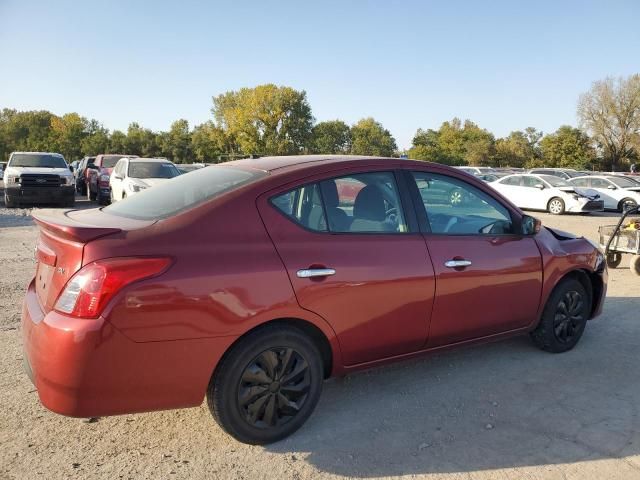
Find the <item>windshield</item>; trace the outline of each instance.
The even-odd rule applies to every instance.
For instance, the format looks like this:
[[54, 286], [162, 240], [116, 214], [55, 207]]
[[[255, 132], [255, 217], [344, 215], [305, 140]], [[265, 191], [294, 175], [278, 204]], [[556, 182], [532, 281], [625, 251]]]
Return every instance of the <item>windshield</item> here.
[[105, 155], [107, 156], [103, 156], [101, 166], [104, 168], [113, 168], [118, 161], [125, 156], [119, 155]]
[[28, 167], [51, 168], [68, 168], [62, 156], [47, 154], [35, 154], [14, 154], [9, 162], [9, 166], [14, 167]]
[[555, 187], [559, 187], [572, 186], [565, 181], [565, 180], [555, 176], [551, 175], [540, 175], [540, 177], [552, 186]]
[[622, 177], [608, 177], [609, 180], [619, 187], [623, 188], [638, 187], [638, 183], [630, 179], [629, 179]]
[[131, 161], [128, 168], [128, 177], [143, 179], [146, 178], [172, 178], [178, 176], [180, 172], [177, 169], [173, 164], [166, 162], [161, 163], [159, 162], [141, 162]]
[[247, 171], [232, 167], [214, 166], [181, 175], [173, 180], [146, 190], [105, 207], [103, 211], [112, 214], [142, 220], [154, 220], [168, 217], [235, 189], [264, 177], [267, 173], [260, 171]]

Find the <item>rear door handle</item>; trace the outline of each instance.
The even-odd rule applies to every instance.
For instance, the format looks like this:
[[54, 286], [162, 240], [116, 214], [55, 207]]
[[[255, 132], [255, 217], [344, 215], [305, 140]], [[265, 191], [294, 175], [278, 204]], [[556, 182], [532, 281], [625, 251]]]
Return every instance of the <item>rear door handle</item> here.
[[297, 271], [297, 277], [302, 278], [323, 277], [335, 275], [336, 271], [335, 269], [327, 268], [319, 268], [315, 269], [303, 269]]
[[457, 268], [471, 266], [472, 262], [471, 261], [462, 259], [458, 260], [452, 260], [449, 260], [444, 263], [445, 267], [450, 268]]

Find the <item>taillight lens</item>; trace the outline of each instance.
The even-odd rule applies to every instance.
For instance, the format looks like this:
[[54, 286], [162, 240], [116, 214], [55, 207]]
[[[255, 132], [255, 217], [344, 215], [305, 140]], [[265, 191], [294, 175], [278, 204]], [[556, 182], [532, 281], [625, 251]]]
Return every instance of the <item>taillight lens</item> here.
[[77, 317], [88, 318], [97, 318], [111, 298], [125, 286], [134, 282], [161, 274], [171, 265], [171, 259], [166, 257], [123, 257], [96, 261], [83, 267], [71, 278], [58, 298], [55, 307], [56, 311]]

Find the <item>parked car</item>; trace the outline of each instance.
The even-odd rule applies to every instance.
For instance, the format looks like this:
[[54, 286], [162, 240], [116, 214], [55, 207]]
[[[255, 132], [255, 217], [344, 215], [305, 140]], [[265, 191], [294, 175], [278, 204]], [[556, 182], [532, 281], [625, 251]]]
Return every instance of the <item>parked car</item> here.
[[[198, 406], [206, 395], [213, 416], [225, 431], [244, 443], [263, 444], [283, 439], [303, 425], [317, 404], [325, 378], [460, 345], [529, 333], [537, 347], [552, 352], [566, 352], [577, 344], [589, 319], [599, 316], [605, 295], [607, 272], [602, 252], [589, 240], [542, 226], [477, 178], [447, 166], [401, 159], [297, 156], [238, 160], [184, 175], [99, 210], [72, 211], [64, 215], [42, 210], [33, 215], [42, 232], [36, 245], [37, 271], [26, 293], [22, 311], [22, 331], [27, 369], [44, 406], [63, 415], [90, 417]], [[475, 200], [467, 205], [437, 205], [438, 196], [431, 197], [433, 182], [448, 183]], [[354, 199], [341, 197], [337, 186], [343, 181], [364, 184]]]
[[582, 176], [583, 174], [572, 169], [554, 168], [536, 168], [534, 169], [530, 169], [527, 173], [538, 175], [550, 175], [558, 177], [564, 180], [568, 180], [575, 177]]
[[122, 158], [137, 158], [137, 155], [109, 154], [101, 154], [96, 156], [93, 166], [89, 166], [86, 172], [87, 196], [89, 200], [95, 200], [101, 205], [109, 203], [111, 195], [109, 183], [112, 170], [116, 163]]
[[552, 214], [559, 215], [566, 212], [583, 213], [604, 210], [604, 203], [597, 192], [584, 189], [579, 189], [556, 176], [546, 175], [518, 174], [506, 176], [490, 185], [520, 208], [534, 210], [545, 210]]
[[465, 166], [461, 166], [459, 167], [455, 167], [465, 172], [469, 173], [473, 175], [477, 175], [495, 173], [494, 169], [490, 167], [477, 167]]
[[90, 156], [86, 156], [82, 159], [81, 159], [77, 167], [74, 172], [75, 183], [76, 187], [76, 192], [81, 195], [87, 195], [87, 169], [93, 166], [96, 157]]
[[165, 159], [149, 158], [125, 158], [120, 159], [114, 168], [110, 178], [111, 202], [123, 199], [153, 186], [159, 185], [181, 174], [173, 163]]
[[63, 156], [59, 153], [39, 152], [14, 152], [10, 155], [8, 163], [3, 175], [4, 187], [4, 200], [6, 208], [13, 208], [22, 204], [53, 203], [58, 203], [65, 206], [73, 206], [75, 202], [73, 175]]
[[499, 172], [497, 171], [493, 173], [479, 174], [477, 174], [476, 177], [486, 182], [493, 182], [499, 179], [511, 174], [510, 172]]
[[640, 185], [632, 179], [625, 176], [605, 175], [589, 175], [591, 176], [577, 177], [568, 182], [576, 187], [587, 188], [597, 191], [604, 202], [604, 208], [610, 210], [615, 210], [621, 212], [626, 209], [633, 208], [640, 204]]

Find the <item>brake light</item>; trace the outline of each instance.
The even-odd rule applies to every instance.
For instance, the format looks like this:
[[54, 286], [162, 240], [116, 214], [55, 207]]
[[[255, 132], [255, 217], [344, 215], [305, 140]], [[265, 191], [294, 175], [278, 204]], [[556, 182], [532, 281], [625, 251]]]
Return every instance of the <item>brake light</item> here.
[[122, 257], [96, 261], [83, 267], [69, 280], [56, 302], [55, 310], [75, 317], [90, 318], [97, 318], [102, 312], [107, 303], [125, 286], [140, 280], [156, 276], [167, 270], [171, 263], [171, 259], [164, 257]]

